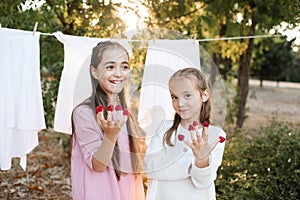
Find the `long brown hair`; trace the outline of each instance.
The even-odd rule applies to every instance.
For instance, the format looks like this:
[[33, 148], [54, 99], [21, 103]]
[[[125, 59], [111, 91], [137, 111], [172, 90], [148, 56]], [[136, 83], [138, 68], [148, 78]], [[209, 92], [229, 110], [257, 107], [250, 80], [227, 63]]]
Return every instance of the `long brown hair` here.
[[[205, 89], [209, 93], [209, 97], [207, 101], [203, 103], [201, 109], [199, 118], [199, 122], [202, 124], [205, 120], [206, 121], [210, 122], [211, 109], [212, 103], [210, 92], [210, 89], [205, 76], [201, 71], [195, 68], [187, 68], [179, 70], [172, 75], [169, 80], [169, 84], [175, 77], [180, 77], [194, 81], [197, 88], [200, 92], [200, 96]], [[168, 145], [170, 146], [174, 146], [174, 145], [171, 141], [171, 137], [174, 131], [177, 136], [177, 129], [181, 121], [181, 118], [179, 114], [175, 113], [173, 124], [166, 132], [163, 139], [163, 143]]]
[[[126, 124], [128, 132], [129, 139], [129, 143], [132, 161], [132, 166], [135, 173], [142, 172], [142, 156], [139, 145], [141, 136], [137, 124], [134, 119], [131, 113]], [[92, 85], [92, 93], [89, 99], [80, 104], [80, 105], [84, 104], [90, 106], [94, 112], [97, 106], [102, 105], [107, 108], [108, 102], [108, 96], [100, 85], [98, 80], [94, 78], [90, 69], [90, 74]], [[102, 61], [104, 52], [111, 49], [116, 48], [122, 48], [129, 58], [127, 50], [120, 44], [116, 42], [108, 41], [104, 41], [99, 43], [93, 48], [92, 53], [91, 62], [90, 66], [96, 68], [97, 68]], [[118, 147], [118, 143], [116, 143], [112, 157], [112, 163], [117, 176], [118, 180], [123, 173], [120, 169], [120, 151]], [[127, 108], [125, 92], [126, 88], [123, 88], [121, 92], [117, 95], [123, 108]], [[108, 111], [104, 110], [104, 117], [107, 118], [107, 112]], [[95, 118], [96, 120], [96, 113]]]

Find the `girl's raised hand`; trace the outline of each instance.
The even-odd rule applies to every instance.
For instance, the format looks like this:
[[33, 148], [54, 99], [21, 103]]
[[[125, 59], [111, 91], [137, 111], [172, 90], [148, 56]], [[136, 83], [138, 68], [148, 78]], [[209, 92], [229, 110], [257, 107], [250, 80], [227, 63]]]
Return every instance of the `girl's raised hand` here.
[[219, 142], [221, 143], [225, 141], [225, 140], [226, 139], [221, 136], [218, 138], [211, 144], [208, 143], [208, 128], [209, 124], [205, 121], [203, 124], [203, 126], [202, 137], [201, 135], [198, 128], [198, 122], [194, 121], [193, 123], [194, 124], [189, 126], [189, 130], [191, 135], [192, 141], [193, 142], [189, 142], [185, 140], [183, 135], [179, 134], [177, 139], [181, 140], [191, 148], [194, 155], [196, 159], [194, 162], [199, 163], [203, 161], [208, 161], [208, 157], [211, 152], [216, 146]]
[[114, 112], [114, 106], [110, 104], [111, 105], [108, 105], [106, 109], [107, 111], [107, 119], [104, 118], [104, 113], [103, 115], [104, 107], [101, 105], [96, 108], [96, 113], [97, 121], [99, 125], [102, 129], [104, 133], [107, 136], [111, 139], [114, 140], [116, 140], [121, 129], [128, 119], [128, 117], [130, 114], [130, 112], [126, 109], [125, 108], [123, 112], [121, 105], [117, 105], [116, 108], [117, 116], [115, 120], [112, 119], [112, 112]]

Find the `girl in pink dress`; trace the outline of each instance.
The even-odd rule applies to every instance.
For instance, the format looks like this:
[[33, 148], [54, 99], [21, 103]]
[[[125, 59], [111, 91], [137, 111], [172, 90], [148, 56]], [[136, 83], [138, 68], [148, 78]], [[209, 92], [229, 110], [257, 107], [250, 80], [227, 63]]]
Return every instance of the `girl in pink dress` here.
[[107, 41], [98, 43], [93, 49], [90, 67], [90, 72], [93, 90], [91, 97], [87, 99], [75, 108], [72, 115], [72, 128], [73, 132], [72, 145], [71, 166], [72, 188], [72, 195], [74, 200], [144, 200], [144, 193], [141, 174], [139, 173], [142, 169], [142, 160], [139, 148], [140, 143], [137, 128], [131, 115], [126, 108], [125, 91], [125, 86], [129, 79], [130, 70], [129, 65], [129, 55], [125, 48], [116, 42]]

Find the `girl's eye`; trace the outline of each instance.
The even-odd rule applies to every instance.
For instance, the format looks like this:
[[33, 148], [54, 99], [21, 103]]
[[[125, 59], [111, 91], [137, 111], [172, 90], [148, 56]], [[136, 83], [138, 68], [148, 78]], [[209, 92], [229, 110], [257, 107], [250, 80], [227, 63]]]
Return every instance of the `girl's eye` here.
[[123, 67], [122, 65], [122, 70], [130, 70], [130, 67], [128, 65], [124, 65]]
[[188, 98], [192, 96], [190, 94], [186, 94], [185, 97]]
[[172, 100], [176, 100], [179, 99], [175, 96], [171, 96]]
[[113, 65], [110, 65], [106, 66], [106, 69], [109, 70], [113, 70], [114, 68], [114, 66]]

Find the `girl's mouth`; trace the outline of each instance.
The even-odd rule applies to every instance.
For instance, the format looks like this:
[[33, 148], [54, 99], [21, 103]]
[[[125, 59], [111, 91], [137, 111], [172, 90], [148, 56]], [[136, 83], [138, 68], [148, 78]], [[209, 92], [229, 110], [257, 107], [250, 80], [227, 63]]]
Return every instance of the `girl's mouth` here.
[[188, 110], [186, 109], [184, 110], [179, 110], [180, 113], [184, 113]]
[[119, 84], [123, 81], [119, 80], [110, 80], [109, 82], [115, 85]]

